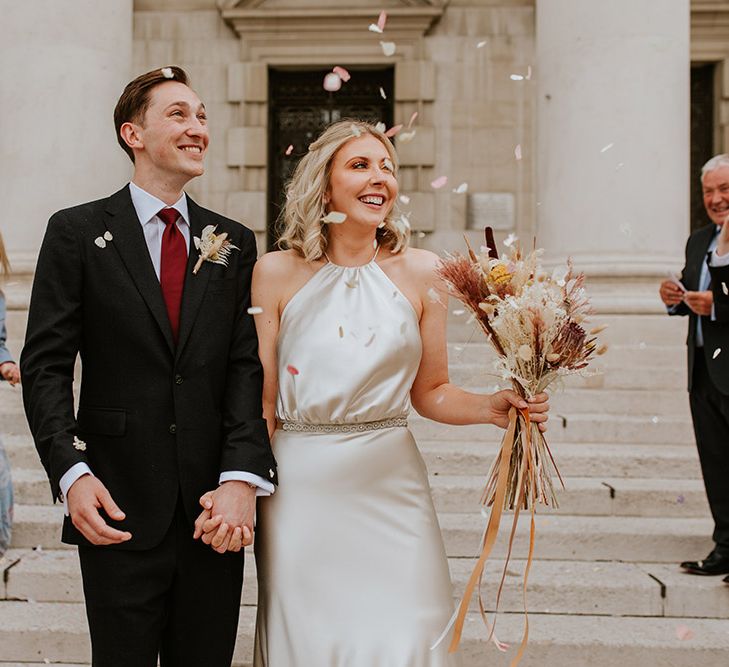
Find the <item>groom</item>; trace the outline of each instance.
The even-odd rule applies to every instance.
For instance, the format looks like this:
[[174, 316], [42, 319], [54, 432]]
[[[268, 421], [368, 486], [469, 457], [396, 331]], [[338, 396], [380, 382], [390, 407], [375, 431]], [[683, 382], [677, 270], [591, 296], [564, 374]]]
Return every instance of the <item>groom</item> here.
[[[251, 273], [256, 256], [254, 236], [247, 228], [197, 205], [182, 190], [188, 181], [201, 174], [209, 137], [204, 107], [180, 68], [168, 67], [142, 75], [127, 85], [113, 113], [118, 140], [135, 165], [132, 182], [110, 197], [55, 213], [50, 219], [38, 260], [21, 363], [26, 413], [41, 460], [49, 476], [53, 497], [67, 503], [62, 541], [78, 546], [95, 667], [154, 667], [159, 657], [162, 667], [227, 667], [231, 664], [237, 629], [243, 571], [241, 546], [251, 542], [255, 495], [273, 493], [276, 475], [261, 404], [262, 377], [253, 318], [248, 314]], [[212, 489], [210, 513], [222, 517], [227, 528], [211, 547], [193, 538], [193, 523], [200, 512], [199, 498]], [[204, 256], [197, 272], [192, 271], [201, 257], [194, 241], [204, 237], [208, 225], [232, 243], [227, 266]], [[72, 384], [77, 353], [82, 361], [79, 407], [75, 416]]]

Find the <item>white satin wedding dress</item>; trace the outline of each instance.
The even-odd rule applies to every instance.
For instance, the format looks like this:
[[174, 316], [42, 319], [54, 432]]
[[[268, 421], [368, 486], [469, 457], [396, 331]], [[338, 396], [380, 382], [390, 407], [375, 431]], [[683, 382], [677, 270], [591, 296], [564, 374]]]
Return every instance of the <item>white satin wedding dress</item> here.
[[456, 656], [447, 654], [448, 639], [430, 650], [452, 615], [454, 603], [444, 547], [430, 493], [426, 468], [405, 421], [410, 408], [409, 393], [420, 363], [421, 351], [418, 318], [411, 304], [374, 260], [360, 268], [325, 264], [292, 299], [282, 313], [278, 343], [279, 376], [278, 417], [284, 425], [272, 438], [280, 485], [273, 495], [259, 500], [256, 539], [259, 592], [254, 667], [449, 667], [461, 664]]

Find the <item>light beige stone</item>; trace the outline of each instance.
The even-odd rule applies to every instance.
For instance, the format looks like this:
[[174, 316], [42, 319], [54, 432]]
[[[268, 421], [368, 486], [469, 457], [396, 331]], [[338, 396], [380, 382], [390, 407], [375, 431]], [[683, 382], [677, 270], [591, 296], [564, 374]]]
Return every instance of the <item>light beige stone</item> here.
[[417, 126], [416, 131], [416, 136], [409, 142], [396, 141], [397, 149], [401, 165], [406, 166], [426, 166], [433, 165], [436, 159], [435, 142], [435, 131], [434, 127]]
[[254, 231], [266, 231], [266, 196], [265, 192], [253, 192], [239, 191], [229, 193], [227, 197], [226, 208], [226, 215], [229, 217], [242, 223]]
[[267, 162], [267, 136], [265, 128], [251, 127], [237, 127], [228, 130], [228, 166], [265, 166]]
[[396, 96], [399, 101], [415, 101], [419, 100], [430, 101], [435, 98], [435, 68], [433, 63], [426, 61], [406, 61], [397, 63], [395, 69], [395, 86]]
[[248, 63], [234, 62], [228, 66], [228, 100], [232, 102], [266, 102], [268, 98], [268, 71], [266, 65], [262, 63]]

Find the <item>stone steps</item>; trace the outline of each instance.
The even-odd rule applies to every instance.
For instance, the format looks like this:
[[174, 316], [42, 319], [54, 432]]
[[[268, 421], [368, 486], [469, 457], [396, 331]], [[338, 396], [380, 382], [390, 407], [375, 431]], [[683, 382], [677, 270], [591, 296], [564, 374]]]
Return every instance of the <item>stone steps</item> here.
[[[679, 562], [691, 554], [701, 557], [710, 551], [712, 522], [707, 518], [584, 516], [573, 516], [554, 513], [537, 516], [538, 551], [540, 558], [548, 560], [605, 560]], [[25, 549], [39, 546], [44, 549], [69, 548], [59, 544], [63, 508], [58, 504], [54, 506], [16, 505], [12, 547]], [[439, 519], [448, 555], [452, 557], [472, 557], [477, 553], [485, 520], [479, 512], [461, 513], [440, 513]], [[514, 542], [514, 556], [527, 553], [529, 515], [522, 514]], [[496, 557], [503, 553], [512, 516], [506, 513], [502, 521], [503, 528], [494, 552]]]
[[[663, 516], [670, 511], [672, 516], [689, 517], [703, 517], [709, 515], [703, 484], [699, 479], [680, 480], [564, 477], [565, 489], [559, 489], [559, 513], [583, 515]], [[485, 480], [485, 474], [480, 476], [452, 475], [431, 475], [430, 481], [436, 507], [439, 512], [467, 512], [477, 508]], [[51, 503], [49, 487], [45, 473], [42, 469], [19, 469], [13, 471], [15, 500], [18, 505], [47, 505]]]
[[[557, 561], [535, 560], [529, 578], [528, 609], [537, 613], [558, 613], [592, 615], [729, 618], [729, 588], [717, 577], [694, 577], [682, 573], [675, 564], [647, 563], [626, 563], [614, 561]], [[83, 602], [80, 570], [76, 553], [70, 550], [12, 550], [0, 563], [0, 572], [4, 573], [5, 587], [0, 599], [40, 602]], [[525, 560], [513, 560], [509, 564], [499, 609], [505, 612], [518, 612], [523, 609], [522, 582]], [[502, 575], [503, 561], [488, 561], [484, 577], [483, 592], [486, 608], [493, 610], [497, 585]], [[450, 558], [449, 563], [454, 589], [454, 599], [459, 599], [474, 565], [474, 559]], [[249, 550], [246, 558], [245, 579], [242, 602], [243, 606], [255, 606], [257, 595], [255, 560]]]
[[[531, 613], [530, 618], [530, 642], [522, 666], [555, 665], [562, 667], [618, 667], [645, 665], [653, 667], [726, 667], [727, 624], [723, 620], [701, 619], [589, 616]], [[76, 603], [48, 603], [4, 602], [0, 607], [0, 643], [3, 647], [3, 660], [38, 664], [61, 663], [89, 664], [90, 651], [83, 605]], [[485, 658], [491, 665], [507, 665], [513, 656], [514, 646], [503, 656], [486, 643], [487, 633], [478, 615], [472, 612], [467, 619], [461, 649], [465, 667], [483, 666]], [[242, 667], [249, 664], [252, 657], [252, 641], [255, 618], [253, 608], [242, 608], [234, 664]], [[498, 616], [497, 627], [499, 638], [513, 645], [518, 644], [523, 630], [523, 615], [505, 613]], [[678, 638], [684, 625], [693, 634], [689, 640]]]

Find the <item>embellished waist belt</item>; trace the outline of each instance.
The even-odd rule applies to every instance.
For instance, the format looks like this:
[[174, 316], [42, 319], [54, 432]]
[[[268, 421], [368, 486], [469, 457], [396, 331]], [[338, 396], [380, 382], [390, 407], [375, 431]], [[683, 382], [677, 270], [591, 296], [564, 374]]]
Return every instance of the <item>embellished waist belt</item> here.
[[355, 423], [317, 424], [305, 422], [282, 421], [282, 429], [285, 431], [300, 432], [323, 433], [340, 433], [363, 432], [374, 430], [379, 430], [394, 427], [407, 427], [407, 417], [398, 417], [375, 421]]

